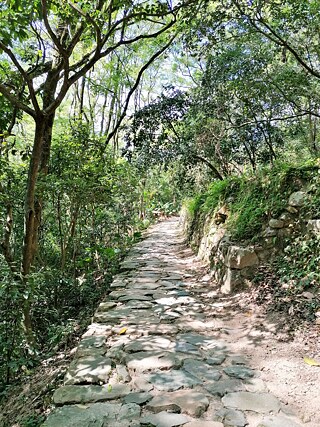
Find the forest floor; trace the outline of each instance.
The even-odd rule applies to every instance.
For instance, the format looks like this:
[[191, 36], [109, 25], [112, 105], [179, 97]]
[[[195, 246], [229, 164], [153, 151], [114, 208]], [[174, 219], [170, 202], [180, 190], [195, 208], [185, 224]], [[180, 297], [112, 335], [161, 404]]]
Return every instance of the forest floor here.
[[[148, 394], [147, 401], [140, 403], [139, 421], [135, 419], [135, 424], [125, 418], [114, 425], [132, 426], [145, 425], [149, 419], [149, 425], [164, 425], [207, 426], [206, 421], [210, 421], [210, 426], [289, 427], [320, 427], [320, 367], [305, 363], [304, 357], [320, 360], [319, 324], [295, 322], [291, 315], [276, 312], [256, 303], [256, 289], [232, 295], [222, 295], [212, 281], [207, 269], [186, 246], [177, 228], [178, 219], [172, 218], [150, 228], [146, 238], [132, 249], [123, 264], [122, 272], [116, 276], [111, 295], [107, 301], [116, 301], [116, 309], [144, 312], [147, 308], [146, 326], [140, 322], [117, 321], [111, 328], [106, 326], [106, 320], [112, 311], [97, 311], [94, 324], [88, 327], [92, 334], [99, 337], [99, 327], [103, 327], [108, 350], [104, 354], [118, 363], [118, 356], [112, 351], [121, 343], [121, 357], [127, 366], [121, 373], [125, 377], [128, 372], [128, 379], [123, 381], [130, 392], [114, 401], [130, 403], [133, 409], [136, 396], [132, 391]], [[80, 343], [78, 350], [70, 349], [45, 362], [25, 382], [11, 388], [3, 400], [0, 412], [0, 427], [32, 427], [37, 425], [35, 417], [48, 414], [52, 408], [51, 401], [53, 390], [62, 385], [62, 381], [69, 364], [74, 356], [83, 357], [91, 350]], [[173, 372], [187, 374], [202, 380], [182, 393], [190, 393], [190, 408], [180, 407], [181, 415], [190, 418], [176, 425], [177, 419], [163, 419], [157, 413], [159, 409], [172, 411], [172, 399], [156, 402], [160, 395], [164, 396], [169, 392], [177, 393], [175, 383], [171, 389], [167, 384], [166, 371], [149, 372], [139, 365], [141, 359], [147, 365], [148, 353], [145, 360], [135, 356], [139, 353], [151, 351], [158, 357], [164, 349], [151, 347], [166, 344], [167, 369], [174, 369], [177, 357], [184, 367]], [[133, 297], [130, 288], [139, 282], [146, 283], [147, 278], [154, 293], [152, 297], [142, 293], [140, 301]], [[53, 412], [46, 426], [54, 425], [65, 408], [70, 409], [65, 393], [57, 392], [56, 404], [62, 396], [67, 405]], [[267, 402], [267, 409], [252, 410], [250, 400], [254, 395]], [[77, 384], [77, 364], [69, 372], [69, 387], [84, 387]], [[83, 398], [75, 411], [89, 411], [93, 400], [83, 406]], [[231, 389], [217, 394], [215, 387], [217, 383]], [[177, 349], [173, 360], [170, 344], [174, 342]], [[238, 415], [238, 420], [231, 424], [226, 419]], [[118, 385], [109, 378], [114, 393]], [[223, 375], [219, 380], [213, 378], [214, 374]], [[121, 327], [128, 328], [123, 333], [118, 334]], [[97, 358], [101, 357], [101, 352], [95, 348]], [[127, 284], [125, 293], [122, 281]], [[229, 396], [238, 401], [228, 401]], [[160, 363], [162, 356], [154, 361]]]

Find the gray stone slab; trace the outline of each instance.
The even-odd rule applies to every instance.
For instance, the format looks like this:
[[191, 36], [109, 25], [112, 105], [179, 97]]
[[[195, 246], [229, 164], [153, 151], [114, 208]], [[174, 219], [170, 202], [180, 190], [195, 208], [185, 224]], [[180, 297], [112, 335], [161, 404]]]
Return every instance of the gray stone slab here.
[[173, 353], [163, 352], [139, 352], [128, 355], [126, 358], [126, 363], [129, 370], [133, 370], [137, 372], [145, 372], [158, 369], [165, 369], [178, 368], [181, 366], [181, 362]]
[[145, 336], [147, 337], [142, 337], [135, 340], [131, 342], [125, 346], [125, 351], [128, 352], [155, 351], [164, 350], [169, 350], [174, 348], [174, 343], [167, 338], [160, 336]]
[[240, 392], [236, 392], [225, 395], [222, 399], [224, 406], [236, 409], [243, 410], [249, 410], [254, 412], [266, 414], [267, 413], [273, 412], [277, 413], [280, 409], [281, 406], [279, 400], [273, 395], [269, 393], [262, 393]]
[[135, 300], [131, 300], [127, 302], [126, 307], [128, 308], [141, 310], [142, 309], [150, 309], [155, 306], [154, 305], [152, 302], [148, 301]]
[[108, 424], [113, 426], [118, 414], [123, 406], [121, 404], [99, 403], [95, 404], [88, 405], [64, 406], [64, 407], [55, 409], [49, 416], [42, 426], [45, 427], [87, 427], [89, 426], [102, 427]]
[[120, 410], [117, 416], [117, 420], [121, 421], [124, 420], [129, 420], [129, 421], [140, 418], [141, 413], [141, 409], [140, 406], [134, 403], [130, 402], [121, 406]]
[[243, 382], [245, 391], [253, 392], [257, 392], [259, 393], [268, 391], [266, 384], [261, 378], [252, 378], [248, 379]]
[[185, 413], [192, 416], [199, 417], [205, 412], [209, 405], [209, 401], [207, 397], [202, 393], [192, 390], [179, 390], [174, 392], [168, 393], [163, 393], [152, 398], [145, 408], [155, 413], [162, 412], [162, 411], [179, 412]]
[[153, 373], [145, 375], [145, 379], [149, 382], [160, 391], [175, 391], [182, 388], [191, 388], [202, 383], [199, 379], [187, 372], [182, 370], [173, 370], [166, 372], [161, 372]]
[[82, 338], [78, 346], [79, 349], [86, 348], [99, 348], [103, 347], [106, 343], [106, 337], [104, 336], [90, 336]]
[[266, 417], [259, 423], [257, 427], [302, 427], [302, 425], [291, 419], [286, 417], [280, 416], [273, 416], [271, 417]]
[[193, 421], [184, 425], [184, 427], [224, 427], [224, 425], [222, 423], [213, 421], [209, 421], [197, 420], [195, 421]]
[[67, 385], [74, 384], [93, 384], [101, 382], [105, 383], [108, 382], [109, 377], [111, 370], [111, 359], [107, 357], [98, 355], [80, 358], [73, 361], [65, 377], [64, 383]]
[[218, 348], [221, 349], [226, 347], [226, 345], [224, 341], [209, 337], [204, 335], [193, 333], [183, 333], [185, 334], [180, 334], [177, 336], [177, 340], [185, 341], [194, 345], [199, 346], [202, 348], [210, 349], [214, 349]]
[[251, 369], [241, 365], [235, 365], [237, 366], [232, 366], [224, 368], [223, 370], [228, 376], [240, 379], [245, 379], [254, 377], [255, 373], [255, 371]]
[[79, 385], [77, 386], [73, 385], [63, 386], [59, 388], [54, 392], [53, 399], [54, 403], [58, 406], [65, 405], [99, 402], [117, 399], [125, 396], [130, 393], [131, 389], [128, 385], [121, 384], [117, 384], [111, 387], [107, 385], [103, 386], [93, 385]]
[[141, 405], [151, 400], [153, 396], [153, 395], [148, 392], [133, 392], [124, 397], [124, 402], [127, 403], [134, 403], [140, 405]]
[[216, 381], [220, 379], [221, 378], [221, 374], [218, 370], [211, 368], [213, 367], [207, 364], [202, 361], [194, 359], [186, 359], [183, 365], [183, 369], [185, 370], [202, 381], [208, 381], [206, 382]]
[[186, 416], [180, 414], [176, 414], [164, 412], [160, 412], [160, 413], [153, 415], [147, 416], [141, 419], [140, 422], [142, 426], [145, 425], [150, 425], [156, 427], [174, 427], [183, 425], [190, 421], [190, 418]]
[[228, 393], [230, 393], [243, 390], [243, 386], [240, 380], [232, 379], [228, 379], [226, 380], [221, 380], [214, 383], [206, 384], [204, 386], [207, 391], [212, 395], [221, 397], [227, 394]]
[[199, 352], [198, 347], [185, 341], [179, 341], [179, 340], [175, 342], [174, 351], [184, 353], [195, 354], [199, 354]]
[[205, 362], [210, 365], [220, 365], [225, 361], [226, 357], [226, 355], [224, 354], [216, 354], [218, 355], [213, 355], [213, 356], [206, 359]]
[[243, 412], [232, 409], [222, 408], [224, 409], [219, 410], [215, 415], [215, 419], [222, 422], [225, 427], [245, 427], [248, 423], [245, 416]]

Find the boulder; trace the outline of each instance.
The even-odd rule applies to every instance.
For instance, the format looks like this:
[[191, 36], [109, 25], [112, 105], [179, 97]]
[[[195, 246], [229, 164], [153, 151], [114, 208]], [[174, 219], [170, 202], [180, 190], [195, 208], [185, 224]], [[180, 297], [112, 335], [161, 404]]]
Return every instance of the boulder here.
[[241, 247], [233, 245], [229, 247], [225, 259], [225, 263], [227, 267], [234, 269], [241, 269], [258, 264], [258, 258], [253, 248], [245, 247]]
[[294, 207], [300, 207], [304, 206], [307, 200], [307, 193], [302, 191], [299, 191], [292, 193], [289, 198], [289, 206]]

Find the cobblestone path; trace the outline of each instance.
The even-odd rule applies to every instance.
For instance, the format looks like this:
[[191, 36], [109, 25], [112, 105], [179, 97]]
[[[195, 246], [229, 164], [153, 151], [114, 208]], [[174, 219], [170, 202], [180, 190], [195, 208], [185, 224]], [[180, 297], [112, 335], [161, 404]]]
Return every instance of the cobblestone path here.
[[147, 238], [134, 247], [123, 262], [121, 271], [114, 279], [108, 299], [100, 304], [88, 329], [81, 339], [75, 357], [66, 375], [64, 385], [56, 390], [53, 397], [55, 408], [43, 425], [47, 427], [136, 427], [140, 426], [171, 427], [177, 426], [200, 427], [248, 426], [253, 427], [298, 427], [303, 425], [289, 414], [284, 404], [271, 394], [257, 371], [251, 369], [244, 355], [233, 353], [229, 345], [218, 337], [215, 321], [205, 315], [206, 301], [201, 297], [204, 285], [197, 282], [189, 251], [183, 245], [182, 238], [178, 235], [177, 219], [171, 219], [153, 227]]

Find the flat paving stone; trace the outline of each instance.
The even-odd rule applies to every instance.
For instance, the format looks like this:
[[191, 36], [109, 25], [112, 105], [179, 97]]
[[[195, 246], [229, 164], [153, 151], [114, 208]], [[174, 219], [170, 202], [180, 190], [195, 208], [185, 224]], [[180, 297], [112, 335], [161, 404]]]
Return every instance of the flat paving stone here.
[[178, 341], [180, 340], [176, 341], [175, 342], [174, 350], [178, 352], [195, 354], [199, 354], [199, 350], [197, 346], [194, 345], [184, 341]]
[[220, 365], [225, 361], [226, 357], [226, 355], [224, 354], [220, 354], [218, 355], [217, 355], [210, 357], [205, 360], [206, 363], [210, 365]]
[[187, 359], [184, 363], [182, 368], [200, 380], [208, 382], [213, 381], [217, 381], [221, 378], [221, 374], [218, 370], [214, 369], [209, 365], [205, 363], [202, 361], [194, 359]]
[[240, 365], [235, 365], [237, 366], [232, 366], [224, 368], [223, 370], [228, 376], [233, 377], [240, 379], [245, 379], [254, 377], [255, 373], [255, 371], [251, 369]]
[[302, 425], [291, 419], [286, 417], [280, 416], [274, 416], [272, 417], [266, 417], [259, 423], [257, 427], [302, 427]]
[[54, 392], [53, 399], [54, 403], [58, 406], [74, 404], [80, 404], [105, 401], [117, 399], [125, 396], [130, 393], [131, 389], [132, 388], [127, 385], [118, 384], [111, 387], [107, 385], [102, 386], [94, 385], [73, 385], [63, 386], [59, 388]]
[[222, 397], [228, 393], [230, 393], [243, 390], [243, 386], [241, 381], [240, 380], [232, 379], [227, 379], [225, 380], [221, 380], [214, 383], [205, 384], [204, 387], [209, 393], [215, 396]]
[[192, 333], [186, 333], [182, 334], [179, 334], [177, 337], [178, 340], [185, 341], [191, 344], [205, 348], [213, 349], [217, 347], [219, 348], [226, 347], [225, 342], [220, 340], [215, 339], [204, 335]]
[[276, 412], [276, 413], [280, 410], [281, 406], [279, 400], [273, 395], [269, 393], [262, 393], [240, 392], [236, 392], [225, 395], [222, 399], [224, 406], [237, 409], [246, 411], [246, 410], [264, 414], [265, 413]]
[[139, 372], [145, 372], [153, 370], [162, 369], [166, 369], [179, 368], [182, 364], [180, 360], [172, 353], [162, 352], [138, 352], [128, 355], [126, 358], [126, 363], [129, 370], [133, 370]]
[[141, 425], [150, 425], [156, 427], [174, 427], [183, 425], [190, 421], [190, 418], [184, 415], [164, 412], [161, 412], [157, 414], [144, 417], [140, 420]]
[[225, 427], [245, 427], [248, 423], [244, 414], [245, 413], [232, 409], [223, 408], [216, 413], [215, 416], [216, 419], [222, 422]]
[[182, 388], [191, 388], [202, 383], [202, 381], [185, 371], [181, 370], [172, 370], [167, 372], [158, 372], [145, 375], [145, 379], [149, 382], [160, 391], [175, 391]]
[[152, 336], [150, 337], [142, 337], [135, 340], [131, 342], [125, 346], [125, 351], [130, 353], [133, 352], [149, 351], [166, 350], [171, 349], [175, 346], [173, 342], [167, 338], [163, 337]]
[[195, 420], [197, 421], [193, 421], [184, 425], [184, 427], [224, 427], [224, 425], [222, 423], [213, 421], [205, 421]]
[[134, 403], [140, 405], [141, 405], [151, 400], [153, 396], [151, 393], [145, 392], [133, 392], [124, 397], [124, 402], [127, 403]]
[[118, 415], [123, 407], [125, 412], [129, 409], [127, 405], [104, 403], [97, 403], [89, 405], [78, 405], [66, 406], [56, 409], [49, 415], [48, 419], [44, 422], [43, 427], [86, 427], [91, 426], [104, 427], [108, 422], [110, 426], [115, 424], [111, 424], [117, 421]]
[[199, 417], [205, 412], [209, 405], [209, 401], [207, 397], [202, 393], [192, 390], [177, 390], [179, 391], [168, 393], [163, 393], [156, 396], [151, 399], [145, 408], [156, 413], [164, 411], [179, 412], [185, 413], [192, 416]]
[[84, 384], [86, 383], [93, 384], [101, 382], [105, 383], [108, 381], [112, 367], [111, 366], [112, 363], [110, 358], [103, 356], [98, 355], [94, 356], [90, 356], [77, 359], [71, 364], [69, 369], [65, 377], [64, 383], [67, 385], [72, 384]]

